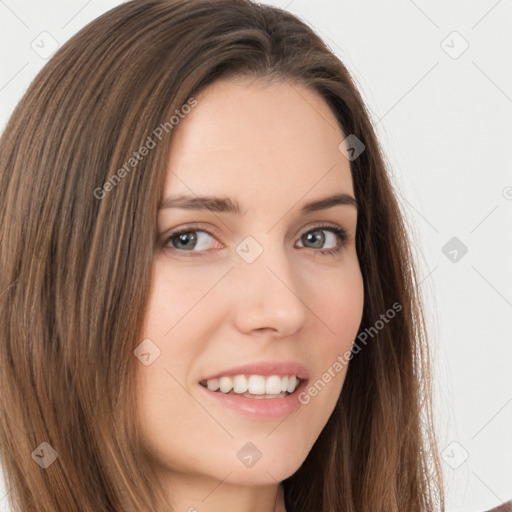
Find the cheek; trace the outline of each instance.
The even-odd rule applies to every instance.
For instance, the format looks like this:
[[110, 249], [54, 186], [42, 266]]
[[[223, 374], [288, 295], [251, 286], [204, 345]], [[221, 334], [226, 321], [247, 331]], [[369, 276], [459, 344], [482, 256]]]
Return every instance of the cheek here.
[[358, 263], [354, 262], [339, 271], [324, 275], [314, 283], [310, 280], [308, 293], [312, 310], [316, 315], [322, 334], [321, 339], [324, 350], [332, 355], [350, 349], [359, 329], [362, 318], [364, 303], [364, 284]]
[[178, 368], [183, 366], [202, 349], [202, 345], [205, 341], [202, 325], [215, 314], [210, 301], [203, 299], [208, 292], [219, 278], [215, 271], [209, 274], [199, 271], [181, 271], [163, 259], [156, 262], [144, 322], [143, 333], [145, 338], [150, 338], [159, 348], [161, 352], [159, 357], [153, 364], [158, 367]]
[[301, 401], [314, 417], [318, 418], [319, 428], [323, 428], [334, 408], [341, 392], [350, 360], [350, 353], [361, 323], [364, 305], [364, 284], [358, 263], [355, 262], [338, 271], [318, 277], [316, 281], [308, 280], [308, 305], [313, 313], [315, 325], [310, 332], [316, 333], [314, 340], [315, 348], [313, 353], [307, 343], [304, 344], [304, 356], [315, 362], [315, 370], [302, 396]]
[[158, 443], [158, 439], [165, 439], [174, 428], [172, 420], [190, 404], [190, 396], [183, 387], [186, 383], [186, 376], [195, 359], [202, 349], [201, 344], [203, 339], [199, 330], [199, 324], [194, 319], [194, 309], [192, 305], [197, 304], [203, 291], [196, 284], [193, 288], [183, 276], [174, 271], [171, 278], [167, 270], [156, 264], [148, 300], [142, 335], [145, 344], [142, 352], [150, 354], [150, 363], [138, 365], [138, 390], [141, 422], [146, 433], [145, 438], [152, 439], [152, 443]]
[[171, 334], [175, 328], [185, 317], [193, 313], [193, 306], [198, 303], [211, 284], [209, 279], [200, 275], [193, 276], [191, 272], [177, 270], [162, 257], [155, 264], [151, 286], [145, 323], [145, 332], [156, 332], [163, 336], [167, 333]]

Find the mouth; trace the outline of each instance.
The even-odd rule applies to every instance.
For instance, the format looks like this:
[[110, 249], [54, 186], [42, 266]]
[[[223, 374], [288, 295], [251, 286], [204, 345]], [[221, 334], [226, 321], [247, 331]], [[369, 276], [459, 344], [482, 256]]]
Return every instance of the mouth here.
[[[198, 386], [205, 398], [211, 402], [214, 407], [219, 408], [219, 412], [230, 411], [236, 414], [260, 420], [281, 418], [295, 412], [301, 408], [302, 404], [299, 398], [306, 388], [308, 379], [287, 379], [285, 391], [282, 390], [285, 382], [284, 377], [278, 376], [282, 387], [278, 390], [278, 380], [265, 377], [265, 390], [261, 386], [261, 379], [251, 379], [252, 375], [246, 377], [248, 387], [245, 391], [239, 380], [243, 383], [243, 379], [238, 379], [232, 385], [227, 381], [219, 377], [218, 382], [211, 382], [214, 378], [207, 381], [201, 381]], [[269, 381], [269, 394], [266, 386]], [[255, 384], [256, 388], [251, 386]], [[236, 385], [235, 389], [231, 387]]]
[[283, 398], [295, 393], [303, 381], [295, 375], [282, 376], [278, 375], [265, 376], [259, 375], [246, 375], [242, 374], [231, 377], [227, 376], [201, 381], [200, 385], [215, 393], [238, 396], [251, 399], [270, 399]]

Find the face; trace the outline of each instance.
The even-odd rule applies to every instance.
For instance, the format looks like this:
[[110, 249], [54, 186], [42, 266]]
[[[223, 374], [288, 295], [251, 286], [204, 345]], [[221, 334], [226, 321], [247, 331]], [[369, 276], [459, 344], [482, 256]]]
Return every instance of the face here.
[[[332, 370], [342, 354], [351, 349], [361, 321], [363, 306], [363, 283], [355, 246], [357, 209], [346, 200], [303, 210], [307, 204], [336, 195], [354, 196], [349, 162], [338, 148], [346, 136], [320, 95], [302, 85], [231, 80], [214, 82], [195, 97], [198, 103], [174, 130], [163, 198], [167, 199], [158, 216], [159, 239], [144, 330], [145, 344], [154, 361], [140, 367], [140, 413], [147, 453], [157, 468], [171, 479], [198, 478], [222, 480], [241, 485], [264, 485], [284, 480], [299, 468], [331, 415], [341, 391], [347, 368]], [[226, 198], [225, 203], [177, 201], [178, 196]], [[229, 211], [224, 206], [238, 204], [240, 212]], [[233, 384], [238, 392], [223, 393]], [[317, 383], [315, 397], [307, 392]], [[302, 377], [294, 392], [295, 376]], [[242, 396], [245, 383], [250, 396]], [[266, 392], [273, 397], [254, 398]]]

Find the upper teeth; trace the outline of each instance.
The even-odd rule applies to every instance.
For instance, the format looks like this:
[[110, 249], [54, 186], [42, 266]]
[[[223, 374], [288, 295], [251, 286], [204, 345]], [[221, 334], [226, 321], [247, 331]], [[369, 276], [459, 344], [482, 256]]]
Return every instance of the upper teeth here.
[[250, 375], [248, 379], [245, 375], [237, 375], [232, 378], [225, 376], [218, 378], [206, 380], [206, 384], [209, 390], [215, 391], [219, 390], [223, 393], [228, 393], [233, 389], [234, 393], [243, 393], [248, 392], [252, 394], [278, 394], [282, 392], [287, 392], [292, 393], [296, 388], [300, 381], [295, 375], [287, 376], [283, 377], [276, 375], [266, 377], [259, 375]]

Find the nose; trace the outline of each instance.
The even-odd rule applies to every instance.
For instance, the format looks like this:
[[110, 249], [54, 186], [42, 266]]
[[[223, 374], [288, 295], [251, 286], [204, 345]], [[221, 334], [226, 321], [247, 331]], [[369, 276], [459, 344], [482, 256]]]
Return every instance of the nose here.
[[247, 334], [254, 331], [271, 333], [277, 337], [291, 336], [301, 329], [307, 319], [308, 311], [307, 304], [307, 297], [303, 297], [305, 291], [300, 285], [300, 277], [292, 267], [289, 259], [283, 249], [264, 249], [260, 256], [253, 263], [248, 263], [241, 258], [237, 262], [232, 272], [232, 278], [236, 280], [236, 290], [231, 298], [235, 314], [235, 322], [239, 331]]

